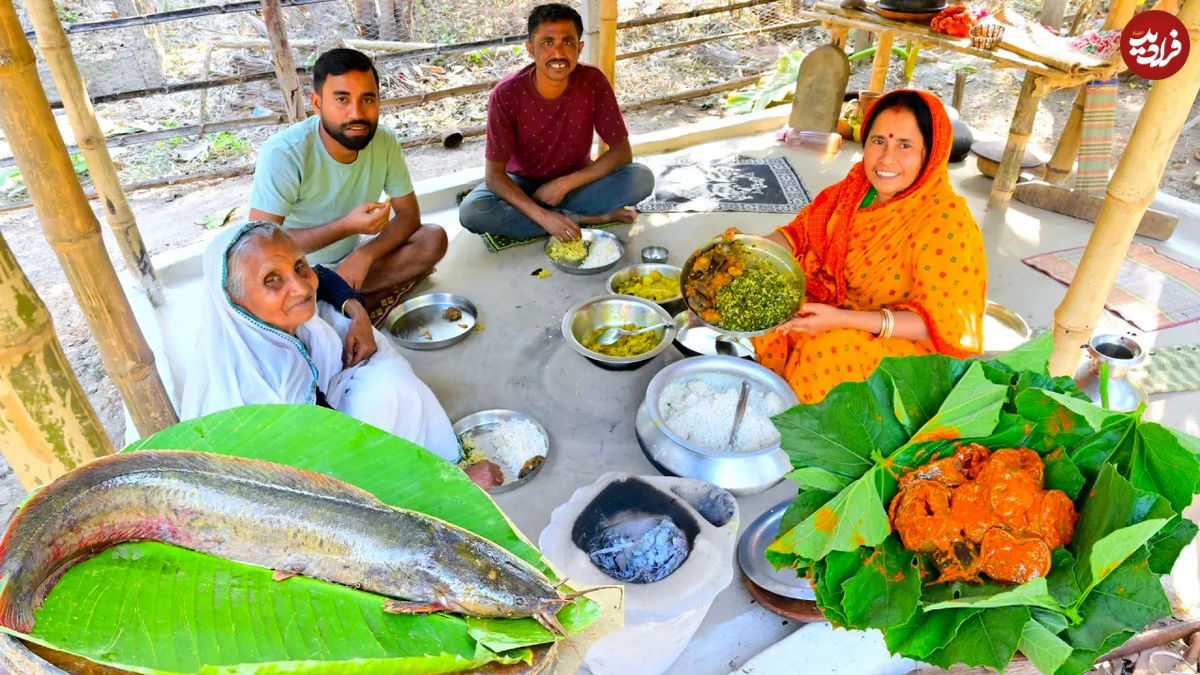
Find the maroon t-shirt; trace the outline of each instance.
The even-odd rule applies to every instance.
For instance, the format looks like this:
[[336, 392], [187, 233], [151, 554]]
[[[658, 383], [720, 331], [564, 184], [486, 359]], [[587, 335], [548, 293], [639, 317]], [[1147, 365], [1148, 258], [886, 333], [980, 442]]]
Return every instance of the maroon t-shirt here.
[[506, 163], [506, 172], [523, 177], [547, 181], [584, 168], [591, 162], [590, 153], [594, 131], [610, 146], [626, 141], [628, 134], [612, 88], [601, 70], [580, 62], [572, 72], [566, 91], [556, 99], [547, 100], [538, 93], [533, 81], [535, 64], [531, 64], [501, 79], [491, 93], [488, 106], [486, 160]]

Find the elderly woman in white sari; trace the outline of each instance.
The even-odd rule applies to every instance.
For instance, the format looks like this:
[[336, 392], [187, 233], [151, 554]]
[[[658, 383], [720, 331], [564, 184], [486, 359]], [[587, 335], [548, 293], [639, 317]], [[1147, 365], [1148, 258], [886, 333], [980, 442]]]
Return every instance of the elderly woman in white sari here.
[[[185, 380], [181, 404], [181, 418], [188, 419], [241, 405], [265, 403], [306, 403], [326, 406], [406, 439], [452, 462], [460, 459], [460, 448], [449, 419], [432, 391], [415, 374], [408, 363], [371, 324], [357, 294], [331, 270], [310, 267], [300, 249], [277, 224], [261, 221], [243, 224], [222, 235], [208, 246], [204, 256], [204, 302], [202, 321], [192, 364]], [[468, 467], [472, 480], [486, 489], [500, 481], [496, 465]]]

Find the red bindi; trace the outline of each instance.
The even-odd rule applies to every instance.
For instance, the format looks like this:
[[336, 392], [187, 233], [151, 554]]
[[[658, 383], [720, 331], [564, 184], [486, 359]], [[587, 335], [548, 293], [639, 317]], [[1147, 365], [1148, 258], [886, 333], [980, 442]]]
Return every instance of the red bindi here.
[[893, 134], [889, 133], [888, 136], [889, 138], [893, 138]]

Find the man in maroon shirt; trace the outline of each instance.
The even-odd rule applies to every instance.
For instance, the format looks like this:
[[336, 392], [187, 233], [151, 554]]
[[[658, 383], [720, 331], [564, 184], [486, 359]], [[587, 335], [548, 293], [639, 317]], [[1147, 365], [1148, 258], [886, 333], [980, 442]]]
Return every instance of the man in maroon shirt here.
[[[491, 92], [488, 108], [485, 182], [473, 190], [460, 204], [460, 222], [468, 231], [526, 238], [548, 234], [566, 242], [580, 236], [580, 226], [617, 221], [633, 222], [637, 214], [630, 206], [646, 198], [653, 190], [654, 174], [645, 166], [633, 163], [627, 131], [611, 86], [600, 69], [577, 62], [582, 48], [582, 21], [575, 9], [556, 3], [535, 7], [528, 20], [529, 37], [525, 45], [533, 63], [505, 77]], [[593, 162], [590, 157], [594, 129], [610, 148]]]

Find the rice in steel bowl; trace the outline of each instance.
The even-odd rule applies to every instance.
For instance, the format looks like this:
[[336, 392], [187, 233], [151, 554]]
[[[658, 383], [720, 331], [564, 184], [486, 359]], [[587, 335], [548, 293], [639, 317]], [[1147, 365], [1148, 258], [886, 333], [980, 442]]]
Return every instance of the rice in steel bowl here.
[[582, 269], [590, 269], [607, 265], [616, 261], [621, 255], [621, 250], [616, 242], [608, 238], [599, 238], [587, 247], [587, 255], [578, 266]]
[[[715, 452], [725, 449], [732, 426], [741, 387], [714, 387], [700, 377], [670, 383], [662, 391], [659, 404], [665, 424], [677, 435], [693, 445]], [[752, 382], [742, 423], [732, 446], [735, 453], [753, 452], [778, 443], [781, 437], [769, 418], [786, 410], [786, 404], [773, 392], [767, 392]]]
[[523, 472], [535, 458], [544, 457], [547, 451], [546, 443], [538, 426], [529, 420], [515, 419], [500, 422], [489, 430], [478, 435], [470, 431], [462, 435], [462, 442], [464, 454], [463, 463], [468, 465], [485, 459], [498, 465], [504, 475], [504, 484], [518, 480]]

